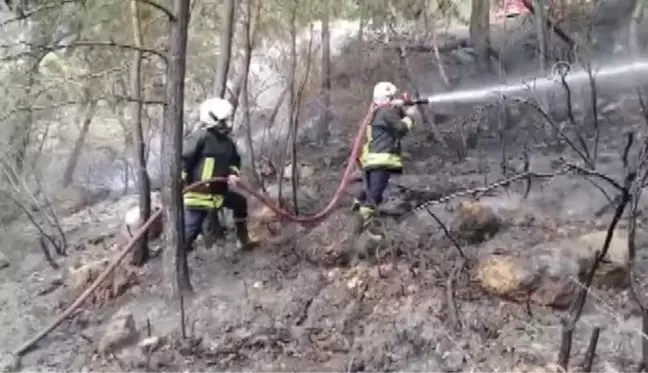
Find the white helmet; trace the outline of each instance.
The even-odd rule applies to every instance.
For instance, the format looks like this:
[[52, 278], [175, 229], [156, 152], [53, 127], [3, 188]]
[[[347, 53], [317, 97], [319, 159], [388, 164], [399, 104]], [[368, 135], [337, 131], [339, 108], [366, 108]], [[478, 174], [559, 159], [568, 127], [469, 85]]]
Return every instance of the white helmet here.
[[380, 82], [375, 85], [373, 92], [373, 102], [376, 104], [383, 104], [388, 102], [392, 100], [397, 93], [398, 89], [393, 83], [389, 82]]
[[226, 129], [231, 129], [232, 125], [230, 119], [234, 111], [233, 105], [227, 100], [220, 98], [211, 98], [204, 101], [200, 106], [199, 120], [203, 128], [212, 128], [218, 126], [222, 126]]

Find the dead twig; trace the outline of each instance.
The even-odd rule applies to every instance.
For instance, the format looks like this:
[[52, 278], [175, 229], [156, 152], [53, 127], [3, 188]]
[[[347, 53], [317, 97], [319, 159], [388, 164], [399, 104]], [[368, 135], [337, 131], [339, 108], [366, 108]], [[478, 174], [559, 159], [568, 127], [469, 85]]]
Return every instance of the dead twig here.
[[555, 132], [579, 156], [592, 171], [596, 167], [591, 161], [587, 147], [580, 149], [570, 138], [565, 132], [563, 128], [556, 123], [547, 112], [538, 105], [526, 99], [518, 98], [515, 97], [511, 98], [504, 97], [514, 102], [531, 108], [542, 116], [545, 121], [553, 128]]
[[182, 337], [183, 339], [187, 339], [186, 324], [186, 319], [184, 303], [184, 296], [183, 292], [179, 292], [179, 298], [180, 314], [180, 318], [181, 318], [180, 322]]
[[625, 182], [621, 195], [620, 203], [618, 204], [611, 222], [607, 230], [605, 241], [601, 250], [597, 251], [591, 267], [584, 280], [583, 286], [581, 287], [576, 299], [571, 305], [568, 316], [561, 320], [562, 327], [560, 347], [558, 361], [557, 365], [567, 372], [570, 357], [574, 331], [577, 323], [581, 317], [587, 296], [597, 270], [600, 264], [607, 254], [614, 233], [617, 225], [631, 199], [631, 188], [637, 176], [636, 170], [630, 170], [627, 164], [628, 154], [634, 138], [631, 134], [628, 139], [628, 143], [622, 156], [626, 170]]
[[451, 233], [443, 222], [428, 208], [426, 210], [431, 217], [437, 222], [444, 232], [446, 236], [450, 239], [456, 248], [460, 255], [464, 261], [467, 261], [467, 258], [464, 252], [458, 242]]
[[[31, 350], [40, 341], [57, 327], [65, 320], [73, 314], [103, 282], [115, 269], [123, 259], [131, 250], [135, 246], [135, 241], [131, 238], [119, 254], [113, 261], [94, 281], [83, 293], [78, 296], [76, 300], [65, 309], [54, 321], [32, 338], [17, 348], [15, 355], [20, 356], [24, 355], [27, 351]], [[143, 225], [138, 229], [137, 236], [141, 235], [149, 229], [151, 225], [155, 223], [157, 219], [161, 218], [162, 210], [158, 210], [156, 213], [152, 214], [151, 218]]]
[[452, 329], [456, 331], [460, 331], [463, 326], [456, 306], [455, 297], [454, 286], [458, 275], [461, 270], [465, 267], [467, 262], [463, 259], [455, 265], [447, 280], [446, 287], [446, 297], [448, 317], [449, 317]]
[[46, 243], [45, 238], [41, 235], [39, 238], [39, 242], [41, 249], [43, 252], [47, 262], [54, 270], [58, 270], [60, 267], [53, 259], [49, 250]]
[[590, 373], [592, 368], [594, 358], [596, 354], [596, 350], [599, 338], [600, 332], [600, 327], [595, 327], [591, 335], [589, 344], [584, 358], [583, 369], [582, 371], [585, 373]]

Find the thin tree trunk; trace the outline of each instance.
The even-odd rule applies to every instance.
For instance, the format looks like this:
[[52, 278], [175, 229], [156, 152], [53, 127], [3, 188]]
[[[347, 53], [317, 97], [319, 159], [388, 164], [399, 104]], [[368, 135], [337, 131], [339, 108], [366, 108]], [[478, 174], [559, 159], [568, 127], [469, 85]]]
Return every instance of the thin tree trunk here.
[[489, 53], [490, 45], [490, 0], [472, 0], [472, 5], [469, 31], [471, 40], [476, 49], [478, 61], [477, 65], [479, 74], [483, 76], [490, 73], [492, 70]]
[[28, 72], [27, 83], [24, 89], [22, 98], [19, 102], [19, 106], [27, 108], [22, 115], [19, 115], [19, 119], [10, 136], [9, 142], [13, 149], [13, 162], [15, 171], [18, 176], [22, 175], [26, 155], [30, 140], [30, 134], [33, 124], [33, 111], [31, 108], [31, 99], [33, 87], [35, 83], [35, 75], [37, 74], [36, 59], [28, 58], [26, 63], [30, 65]]
[[[288, 98], [287, 98], [289, 114], [288, 115], [289, 122], [285, 146], [290, 141], [290, 137], [294, 123], [294, 119], [292, 111], [294, 105], [295, 95], [295, 85], [297, 61], [297, 37], [296, 20], [298, 5], [299, 5], [298, 0], [295, 0], [291, 14], [290, 23], [290, 38], [291, 42], [290, 53], [290, 65], [288, 87]], [[283, 201], [283, 186], [285, 159], [286, 152], [284, 148], [280, 150], [279, 165], [280, 169], [278, 173], [278, 194], [277, 198], [279, 202]], [[293, 165], [294, 169], [298, 165]]]
[[360, 15], [359, 26], [357, 37], [357, 53], [359, 72], [361, 80], [364, 82], [365, 78], [365, 71], [364, 67], [365, 63], [365, 56], [364, 37], [367, 20], [366, 5], [364, 1], [360, 1], [359, 4], [360, 9], [359, 10]]
[[175, 258], [170, 254], [166, 254], [164, 261], [165, 272], [170, 276], [175, 263], [175, 275], [174, 288], [180, 295], [193, 291], [191, 283], [185, 247], [184, 222], [182, 193], [180, 179], [180, 168], [183, 133], [183, 118], [184, 84], [186, 69], [186, 55], [190, 0], [173, 0], [173, 10], [176, 20], [171, 24], [171, 29], [166, 76], [166, 98], [167, 104], [164, 111], [162, 146], [161, 152], [164, 169], [164, 186], [162, 190], [166, 231], [167, 248], [175, 252]]
[[73, 149], [63, 174], [63, 186], [66, 187], [72, 183], [75, 170], [88, 133], [97, 107], [97, 101], [89, 97], [79, 136], [75, 142]]
[[324, 2], [324, 15], [322, 20], [321, 41], [322, 61], [321, 59], [322, 69], [321, 73], [322, 77], [321, 96], [322, 104], [321, 102], [320, 122], [318, 128], [317, 137], [316, 141], [318, 145], [325, 145], [328, 140], [329, 134], [330, 117], [331, 113], [330, 109], [331, 103], [331, 98], [330, 94], [331, 86], [331, 72], [330, 49], [330, 32], [329, 27], [330, 19], [329, 15], [330, 11], [328, 3]]
[[[231, 47], [233, 38], [235, 7], [235, 0], [225, 0], [225, 10], [223, 28], [220, 39], [219, 56], [215, 81], [213, 91], [213, 96], [218, 97], [224, 97], [227, 86], [227, 79], [230, 66], [231, 54]], [[223, 223], [219, 217], [219, 212], [215, 210], [210, 210], [203, 225], [203, 238], [206, 246], [209, 247], [213, 245], [217, 239], [223, 237], [224, 234]]]
[[[265, 194], [266, 192], [265, 187], [256, 167], [256, 158], [254, 148], [253, 133], [251, 124], [248, 83], [249, 77], [249, 70], [254, 46], [253, 42], [256, 31], [256, 27], [252, 30], [252, 11], [251, 4], [253, 0], [247, 0], [246, 4], [247, 20], [244, 25], [245, 27], [245, 43], [244, 47], [245, 55], [243, 78], [241, 86], [241, 97], [243, 106], [244, 120], [246, 132], [246, 141], [248, 149], [250, 167], [256, 182]], [[257, 11], [257, 17], [260, 12]]]
[[[146, 160], [146, 147], [144, 141], [142, 125], [142, 79], [141, 75], [142, 59], [142, 54], [140, 50], [135, 50], [134, 54], [130, 80], [131, 86], [131, 93], [136, 101], [132, 103], [133, 137], [133, 151], [139, 198], [140, 218], [142, 222], [148, 221], [151, 213], [150, 184], [150, 179], [147, 171]], [[138, 4], [138, 0], [130, 0], [130, 7], [135, 47], [142, 48], [142, 37], [139, 14]], [[145, 234], [137, 244], [131, 258], [131, 264], [141, 266], [148, 260], [149, 254], [147, 238], [149, 236]]]
[[224, 97], [227, 84], [227, 78], [229, 70], [231, 57], [231, 47], [233, 38], [235, 7], [235, 0], [226, 0], [225, 5], [223, 29], [221, 34], [219, 50], [219, 58], [217, 68], [216, 78], [214, 84], [213, 95], [219, 97]]
[[628, 43], [629, 48], [632, 56], [637, 57], [641, 55], [642, 51], [640, 39], [639, 34], [639, 28], [643, 17], [644, 9], [645, 4], [643, 0], [635, 0], [635, 6], [633, 11], [628, 33], [629, 38]]
[[299, 125], [299, 121], [302, 98], [305, 86], [309, 78], [312, 62], [312, 47], [314, 35], [313, 34], [313, 27], [311, 23], [309, 44], [306, 59], [306, 65], [304, 77], [298, 89], [292, 108], [292, 135], [291, 154], [292, 172], [291, 177], [293, 202], [295, 214], [299, 214], [298, 201], [299, 179], [298, 154], [297, 146]]

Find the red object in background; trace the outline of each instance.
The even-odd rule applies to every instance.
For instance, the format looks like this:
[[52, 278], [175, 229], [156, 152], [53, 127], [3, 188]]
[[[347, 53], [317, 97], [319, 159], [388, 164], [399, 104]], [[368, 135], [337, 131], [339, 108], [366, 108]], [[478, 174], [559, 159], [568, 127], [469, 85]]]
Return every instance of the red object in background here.
[[498, 19], [507, 17], [508, 18], [526, 14], [531, 13], [524, 4], [524, 0], [501, 0], [496, 3], [495, 17]]

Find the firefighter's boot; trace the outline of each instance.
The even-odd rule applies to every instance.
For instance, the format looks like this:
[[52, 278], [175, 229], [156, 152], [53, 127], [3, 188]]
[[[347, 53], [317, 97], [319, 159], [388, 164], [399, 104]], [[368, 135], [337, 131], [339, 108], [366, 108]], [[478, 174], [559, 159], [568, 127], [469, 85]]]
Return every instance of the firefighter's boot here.
[[259, 240], [255, 237], [250, 234], [248, 230], [247, 223], [246, 221], [240, 221], [235, 223], [236, 234], [238, 242], [238, 249], [245, 251], [251, 250], [255, 248], [259, 245]]

